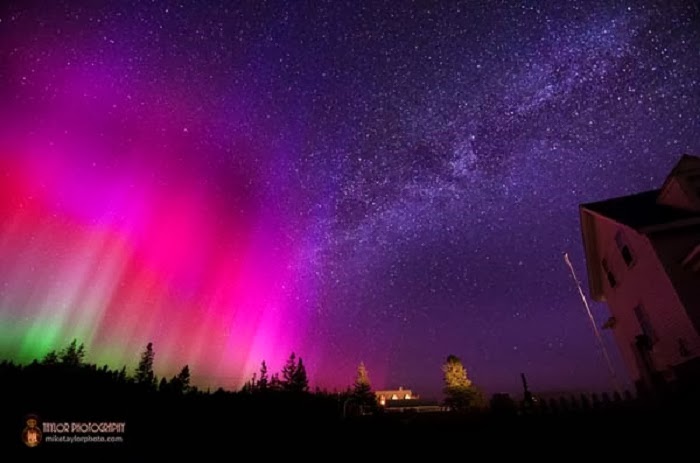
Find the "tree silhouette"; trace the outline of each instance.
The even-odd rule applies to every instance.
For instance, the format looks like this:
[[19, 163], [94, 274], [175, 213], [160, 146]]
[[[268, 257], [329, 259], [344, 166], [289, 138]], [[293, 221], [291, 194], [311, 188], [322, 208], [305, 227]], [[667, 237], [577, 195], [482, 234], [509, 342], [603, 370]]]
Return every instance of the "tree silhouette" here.
[[258, 381], [257, 388], [258, 390], [263, 391], [267, 390], [269, 385], [268, 372], [267, 366], [265, 361], [263, 360], [261, 364], [260, 373], [260, 377]]
[[292, 352], [285, 365], [283, 368], [282, 373], [283, 388], [286, 390], [292, 390], [297, 369], [296, 357], [294, 352]]
[[306, 370], [301, 357], [299, 357], [298, 363], [295, 370], [292, 380], [292, 385], [291, 390], [295, 392], [308, 392], [308, 378]]
[[241, 389], [241, 392], [247, 393], [249, 394], [255, 392], [257, 389], [257, 373], [254, 372], [250, 380], [246, 381]]
[[276, 373], [271, 376], [271, 378], [269, 384], [269, 389], [272, 391], [279, 391], [283, 390], [283, 384], [281, 380], [279, 379], [279, 375]]
[[171, 379], [170, 386], [172, 391], [178, 394], [183, 394], [189, 392], [191, 388], [190, 383], [190, 375], [189, 366], [185, 365], [182, 369], [176, 376]]
[[283, 378], [281, 386], [283, 390], [291, 392], [308, 392], [308, 376], [302, 359], [299, 356], [298, 363], [295, 353], [291, 353], [282, 371]]
[[123, 366], [121, 370], [118, 372], [117, 376], [117, 380], [122, 383], [126, 383], [129, 379], [127, 375], [126, 368], [126, 366]]
[[63, 349], [59, 355], [62, 364], [69, 366], [75, 367], [80, 366], [83, 362], [85, 355], [84, 345], [82, 342], [79, 346], [76, 339], [72, 339], [74, 340], [64, 349]]
[[479, 408], [484, 406], [485, 399], [482, 393], [473, 385], [471, 380], [468, 379], [466, 370], [459, 358], [453, 355], [449, 355], [442, 367], [445, 385], [444, 392], [446, 397], [445, 402], [452, 410], [459, 411], [464, 411], [473, 408]]
[[241, 393], [246, 394], [250, 394], [253, 392], [253, 388], [251, 384], [251, 381], [249, 380], [244, 383], [240, 390]]
[[146, 349], [142, 354], [135, 375], [135, 381], [137, 384], [151, 388], [155, 387], [156, 381], [153, 369], [154, 355], [153, 345], [150, 341], [147, 345]]
[[58, 364], [60, 360], [58, 355], [55, 350], [52, 350], [43, 358], [41, 363], [45, 365], [54, 365]]

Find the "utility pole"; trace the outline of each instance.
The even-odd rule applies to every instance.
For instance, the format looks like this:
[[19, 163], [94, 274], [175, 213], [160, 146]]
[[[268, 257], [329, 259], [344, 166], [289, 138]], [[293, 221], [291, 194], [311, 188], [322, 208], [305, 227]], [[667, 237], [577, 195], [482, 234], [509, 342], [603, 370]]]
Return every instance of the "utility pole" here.
[[576, 275], [572, 264], [569, 258], [568, 253], [564, 253], [564, 259], [570, 270], [573, 278], [575, 282], [582, 301], [593, 330], [596, 339], [600, 349], [602, 352], [604, 357], [610, 374], [614, 389], [619, 392], [620, 390], [616, 374], [607, 350], [596, 324], [591, 311], [587, 300], [582, 289], [581, 284]]

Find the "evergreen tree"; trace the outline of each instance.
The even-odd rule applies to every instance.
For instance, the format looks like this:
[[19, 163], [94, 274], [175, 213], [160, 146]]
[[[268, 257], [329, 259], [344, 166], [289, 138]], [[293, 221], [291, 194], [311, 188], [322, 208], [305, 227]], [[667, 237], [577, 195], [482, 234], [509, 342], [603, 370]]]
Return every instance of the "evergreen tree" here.
[[75, 367], [80, 366], [83, 362], [85, 354], [84, 348], [84, 344], [78, 345], [76, 338], [66, 348], [61, 351], [60, 356], [61, 363], [65, 365]]
[[241, 392], [247, 393], [251, 393], [255, 392], [257, 385], [257, 373], [253, 373], [253, 374], [250, 380], [246, 381], [241, 389]]
[[306, 370], [301, 357], [300, 356], [292, 379], [291, 390], [295, 392], [308, 392], [309, 387], [308, 384], [308, 378]]
[[274, 391], [280, 391], [283, 389], [283, 385], [281, 380], [279, 379], [279, 375], [276, 373], [272, 375], [272, 376], [269, 383], [269, 390]]
[[450, 389], [467, 388], [473, 383], [467, 378], [467, 373], [460, 359], [453, 355], [449, 355], [445, 363], [442, 368], [444, 375], [445, 388]]
[[117, 376], [117, 380], [122, 383], [126, 383], [128, 381], [128, 377], [126, 371], [126, 366], [123, 366], [121, 370], [119, 371]]
[[55, 350], [53, 350], [46, 354], [46, 356], [42, 359], [42, 363], [45, 365], [55, 365], [59, 363], [59, 357]]
[[372, 391], [371, 384], [368, 372], [363, 362], [361, 362], [357, 369], [357, 375], [353, 387], [352, 397], [362, 406], [373, 406], [376, 402]]
[[191, 388], [190, 383], [190, 373], [188, 365], [185, 365], [182, 369], [177, 375], [173, 377], [170, 383], [170, 387], [172, 391], [178, 394], [185, 394], [189, 392]]
[[371, 391], [371, 384], [368, 372], [363, 362], [360, 362], [357, 369], [357, 375], [354, 384], [354, 391], [357, 395], [359, 393], [361, 394], [367, 391]]
[[297, 369], [296, 357], [294, 352], [292, 352], [285, 365], [282, 370], [283, 382], [283, 386], [285, 390], [292, 390]]
[[269, 383], [268, 376], [268, 372], [266, 363], [263, 359], [260, 370], [260, 378], [257, 385], [258, 390], [263, 391], [267, 390], [268, 388]]
[[158, 387], [158, 391], [162, 393], [164, 393], [168, 391], [168, 389], [169, 389], [167, 380], [166, 380], [164, 376], [160, 381]]
[[141, 354], [141, 358], [135, 374], [135, 383], [151, 388], [155, 387], [156, 381], [155, 375], [153, 370], [154, 354], [153, 346], [150, 341], [147, 345], [146, 350]]
[[476, 388], [468, 378], [467, 373], [460, 359], [453, 355], [449, 355], [445, 363], [442, 367], [445, 385], [444, 392], [446, 397], [445, 402], [452, 410], [459, 411], [464, 411], [473, 408], [478, 408], [483, 407], [485, 403], [485, 399], [480, 390]]

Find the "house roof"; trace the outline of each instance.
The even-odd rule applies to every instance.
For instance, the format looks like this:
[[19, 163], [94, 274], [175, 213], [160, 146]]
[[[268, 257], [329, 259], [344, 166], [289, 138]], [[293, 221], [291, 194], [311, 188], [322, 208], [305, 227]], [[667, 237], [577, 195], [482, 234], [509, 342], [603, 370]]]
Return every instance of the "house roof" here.
[[680, 159], [668, 175], [661, 189], [663, 190], [668, 184], [673, 177], [680, 174], [685, 172], [692, 171], [700, 169], [700, 157], [691, 155], [683, 154]]
[[648, 226], [661, 225], [688, 219], [700, 218], [700, 213], [689, 211], [660, 204], [656, 201], [661, 190], [651, 190], [645, 192], [588, 204], [582, 204], [581, 208], [601, 215], [638, 231], [643, 232]]
[[677, 176], [700, 169], [700, 158], [693, 156], [683, 155], [667, 177], [661, 189], [647, 191], [636, 194], [580, 205], [579, 209], [584, 248], [586, 256], [587, 270], [591, 296], [597, 301], [604, 301], [602, 270], [599, 264], [601, 258], [596, 228], [596, 222], [600, 216], [628, 227], [642, 234], [647, 234], [676, 227], [692, 224], [696, 225], [700, 223], [700, 211], [693, 208], [674, 207], [665, 203], [666, 194]]
[[640, 233], [645, 234], [686, 224], [689, 220], [697, 223], [700, 219], [700, 213], [659, 204], [657, 200], [660, 190], [651, 190], [642, 193], [581, 205], [580, 212], [581, 228], [586, 259], [590, 293], [593, 299], [600, 302], [604, 300], [602, 271], [599, 264], [601, 258], [595, 223], [596, 216], [603, 217], [626, 226]]

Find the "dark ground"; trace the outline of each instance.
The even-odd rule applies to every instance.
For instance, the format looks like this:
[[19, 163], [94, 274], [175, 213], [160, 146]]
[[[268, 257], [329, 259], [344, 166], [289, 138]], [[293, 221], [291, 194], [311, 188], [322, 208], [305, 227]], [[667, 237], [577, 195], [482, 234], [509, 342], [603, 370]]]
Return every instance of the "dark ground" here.
[[[686, 400], [649, 403], [634, 402], [612, 407], [530, 413], [507, 411], [460, 415], [452, 413], [398, 413], [342, 418], [342, 399], [334, 395], [236, 394], [231, 393], [171, 395], [142, 390], [134, 385], [97, 380], [95, 373], [35, 370], [25, 368], [19, 373], [0, 368], [0, 462], [32, 459], [62, 461], [64, 456], [81, 457], [94, 461], [147, 459], [245, 460], [405, 460], [537, 459], [571, 460], [632, 459], [695, 459], [698, 438], [698, 409]], [[27, 448], [20, 438], [28, 414], [34, 414], [44, 421], [125, 421], [127, 426], [123, 444], [76, 444], [43, 442], [35, 448]]]
[[[529, 458], [558, 460], [624, 458], [646, 459], [691, 458], [688, 452], [697, 446], [697, 415], [666, 411], [627, 410], [621, 412], [556, 415], [552, 416], [457, 416], [449, 414], [398, 414], [349, 418], [344, 421], [336, 416], [326, 416], [307, 409], [308, 404], [271, 410], [238, 404], [213, 401], [208, 404], [186, 398], [174, 401], [156, 399], [136, 405], [87, 393], [82, 404], [64, 400], [51, 407], [26, 398], [18, 398], [2, 403], [2, 461], [8, 456], [54, 459], [64, 454], [93, 455], [101, 459], [124, 459], [141, 456], [181, 457], [186, 454], [224, 456], [231, 460], [270, 459], [320, 459], [325, 460], [378, 458], [431, 460], [435, 458]], [[124, 420], [127, 426], [123, 444], [72, 444], [44, 442], [35, 448], [26, 448], [20, 437], [27, 409], [55, 420]]]

